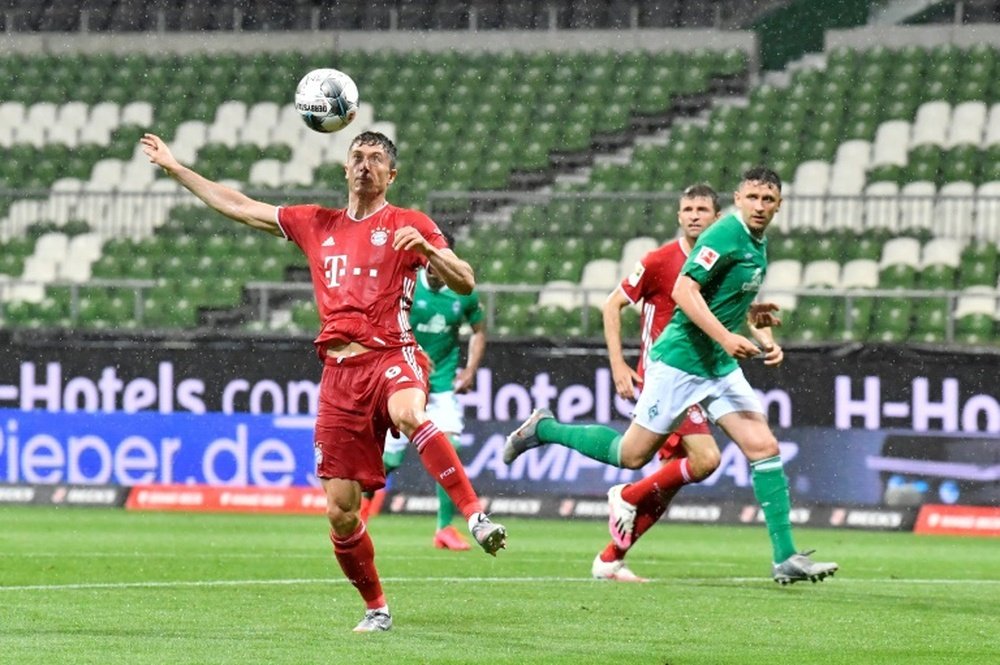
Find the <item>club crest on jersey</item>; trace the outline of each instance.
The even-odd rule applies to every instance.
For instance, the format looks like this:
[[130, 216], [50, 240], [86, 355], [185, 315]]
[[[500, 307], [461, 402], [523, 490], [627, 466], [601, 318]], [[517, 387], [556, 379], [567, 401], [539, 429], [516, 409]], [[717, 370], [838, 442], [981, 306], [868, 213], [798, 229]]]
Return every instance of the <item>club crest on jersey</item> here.
[[696, 264], [702, 267], [706, 270], [711, 270], [718, 260], [719, 258], [719, 253], [709, 247], [705, 246], [700, 248], [694, 260]]
[[370, 239], [373, 246], [379, 247], [384, 245], [388, 242], [389, 233], [387, 229], [383, 227], [377, 227], [372, 230]]

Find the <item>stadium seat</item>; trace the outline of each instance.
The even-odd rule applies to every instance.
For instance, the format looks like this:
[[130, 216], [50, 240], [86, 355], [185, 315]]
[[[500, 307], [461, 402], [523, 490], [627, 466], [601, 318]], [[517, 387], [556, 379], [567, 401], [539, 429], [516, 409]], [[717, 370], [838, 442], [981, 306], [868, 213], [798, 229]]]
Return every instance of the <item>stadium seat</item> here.
[[879, 301], [871, 322], [870, 338], [881, 342], [901, 342], [906, 340], [909, 335], [913, 310], [912, 302], [908, 299], [896, 298], [884, 298]]
[[933, 182], [925, 181], [908, 182], [901, 190], [900, 216], [901, 214], [899, 230], [906, 232], [916, 232], [932, 230], [934, 224], [934, 199], [936, 192], [936, 187]]
[[561, 308], [565, 310], [572, 310], [582, 304], [582, 295], [578, 284], [569, 281], [553, 280], [545, 284], [539, 293], [537, 305], [540, 307], [552, 306]]
[[869, 259], [862, 258], [849, 261], [843, 265], [841, 272], [840, 288], [849, 289], [874, 289], [879, 287], [879, 278], [878, 265], [876, 261]]
[[990, 181], [980, 185], [976, 193], [977, 197], [975, 205], [975, 230], [978, 237], [990, 242], [1000, 241], [1000, 181]]
[[791, 292], [800, 286], [802, 275], [802, 263], [795, 259], [781, 259], [770, 263], [760, 291], [759, 300], [763, 302], [771, 302], [779, 306], [779, 312], [790, 313], [797, 308], [798, 296]]
[[626, 241], [622, 249], [618, 271], [619, 278], [632, 273], [637, 263], [649, 252], [654, 250], [660, 246], [660, 242], [651, 237], [642, 236], [642, 237], [633, 238]]
[[840, 287], [840, 265], [837, 261], [830, 259], [812, 261], [805, 265], [802, 273], [801, 286], [805, 288], [830, 288], [835, 289]]

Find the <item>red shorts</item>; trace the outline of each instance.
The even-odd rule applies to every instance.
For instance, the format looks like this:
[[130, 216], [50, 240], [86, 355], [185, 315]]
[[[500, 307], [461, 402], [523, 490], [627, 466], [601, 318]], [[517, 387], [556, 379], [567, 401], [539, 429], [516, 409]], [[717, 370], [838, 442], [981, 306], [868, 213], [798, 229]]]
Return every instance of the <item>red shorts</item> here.
[[388, 401], [391, 395], [402, 389], [415, 388], [428, 392], [429, 363], [426, 354], [415, 346], [383, 351], [372, 351], [341, 359], [326, 356], [320, 386], [318, 410], [314, 438], [317, 477], [356, 480], [365, 492], [384, 488], [386, 478], [382, 458], [386, 434], [392, 425], [388, 410]]
[[675, 457], [682, 457], [686, 455], [686, 451], [681, 444], [681, 440], [684, 436], [696, 434], [711, 434], [709, 427], [708, 420], [700, 406], [694, 404], [688, 408], [686, 416], [677, 429], [670, 433], [658, 453], [658, 457], [663, 461]]

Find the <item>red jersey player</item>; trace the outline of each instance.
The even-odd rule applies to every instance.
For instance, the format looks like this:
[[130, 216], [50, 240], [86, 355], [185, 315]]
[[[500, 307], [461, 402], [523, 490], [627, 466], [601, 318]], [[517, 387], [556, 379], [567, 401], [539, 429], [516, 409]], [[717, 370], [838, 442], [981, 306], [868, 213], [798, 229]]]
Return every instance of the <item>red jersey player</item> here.
[[396, 147], [388, 137], [376, 132], [363, 132], [351, 142], [345, 167], [349, 196], [347, 209], [330, 209], [312, 205], [278, 207], [254, 200], [236, 190], [209, 180], [179, 163], [159, 137], [148, 133], [140, 140], [146, 156], [216, 211], [246, 225], [295, 242], [307, 257], [322, 328], [314, 343], [323, 366], [314, 441], [317, 473], [326, 494], [330, 535], [338, 564], [366, 602], [366, 614], [354, 631], [369, 632], [390, 630], [392, 621], [374, 562], [374, 546], [359, 513], [362, 491], [375, 491], [386, 484], [382, 453], [387, 430], [395, 428], [415, 444], [423, 464], [467, 518], [473, 537], [492, 556], [506, 544], [506, 529], [487, 518], [449, 439], [425, 416], [429, 362], [414, 340], [408, 320], [418, 268], [430, 265], [452, 290], [467, 295], [474, 287], [473, 269], [451, 251], [436, 224], [422, 213], [388, 204], [385, 193], [396, 176]]
[[[605, 338], [616, 392], [624, 399], [635, 399], [635, 386], [641, 386], [649, 349], [671, 319], [676, 305], [671, 294], [681, 268], [700, 234], [720, 216], [718, 195], [709, 185], [693, 185], [684, 191], [679, 203], [678, 217], [681, 233], [679, 237], [646, 254], [634, 269], [608, 297], [603, 308]], [[635, 540], [658, 520], [681, 485], [704, 479], [718, 467], [719, 456], [705, 416], [699, 406], [691, 406], [684, 422], [667, 439], [658, 455], [665, 463], [672, 458], [684, 458], [676, 465], [667, 465], [645, 479], [627, 486], [614, 486], [608, 494], [625, 494], [630, 504], [636, 506], [634, 529], [630, 534], [622, 534], [613, 524], [609, 524], [612, 540], [593, 562], [592, 573], [595, 578], [623, 581], [643, 581], [625, 565], [624, 558]], [[642, 302], [641, 315], [640, 354], [637, 369], [632, 369], [624, 359], [621, 340], [621, 311], [624, 307]], [[681, 442], [707, 436], [710, 445], [692, 446], [690, 458]]]

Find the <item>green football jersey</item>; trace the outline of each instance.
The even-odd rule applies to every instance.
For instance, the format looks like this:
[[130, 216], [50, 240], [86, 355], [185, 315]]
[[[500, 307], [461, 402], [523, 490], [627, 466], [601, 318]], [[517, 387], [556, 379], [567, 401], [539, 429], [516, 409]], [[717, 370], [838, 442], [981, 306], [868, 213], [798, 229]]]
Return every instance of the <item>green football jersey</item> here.
[[425, 269], [418, 274], [413, 304], [409, 318], [416, 340], [434, 363], [429, 383], [431, 393], [443, 392], [452, 390], [461, 354], [459, 331], [464, 321], [474, 325], [482, 321], [484, 317], [478, 294], [474, 291], [468, 295], [461, 295], [444, 286], [436, 290], [429, 286]]
[[[756, 297], [766, 273], [766, 238], [755, 239], [738, 214], [730, 214], [716, 222], [702, 233], [682, 268], [680, 274], [688, 276], [700, 284], [702, 294], [710, 310], [728, 330], [738, 333], [744, 329], [748, 309]], [[722, 377], [738, 368], [737, 361], [726, 353], [724, 349], [703, 331], [678, 307], [666, 329], [655, 342], [651, 351], [651, 357], [690, 374], [705, 377]]]

